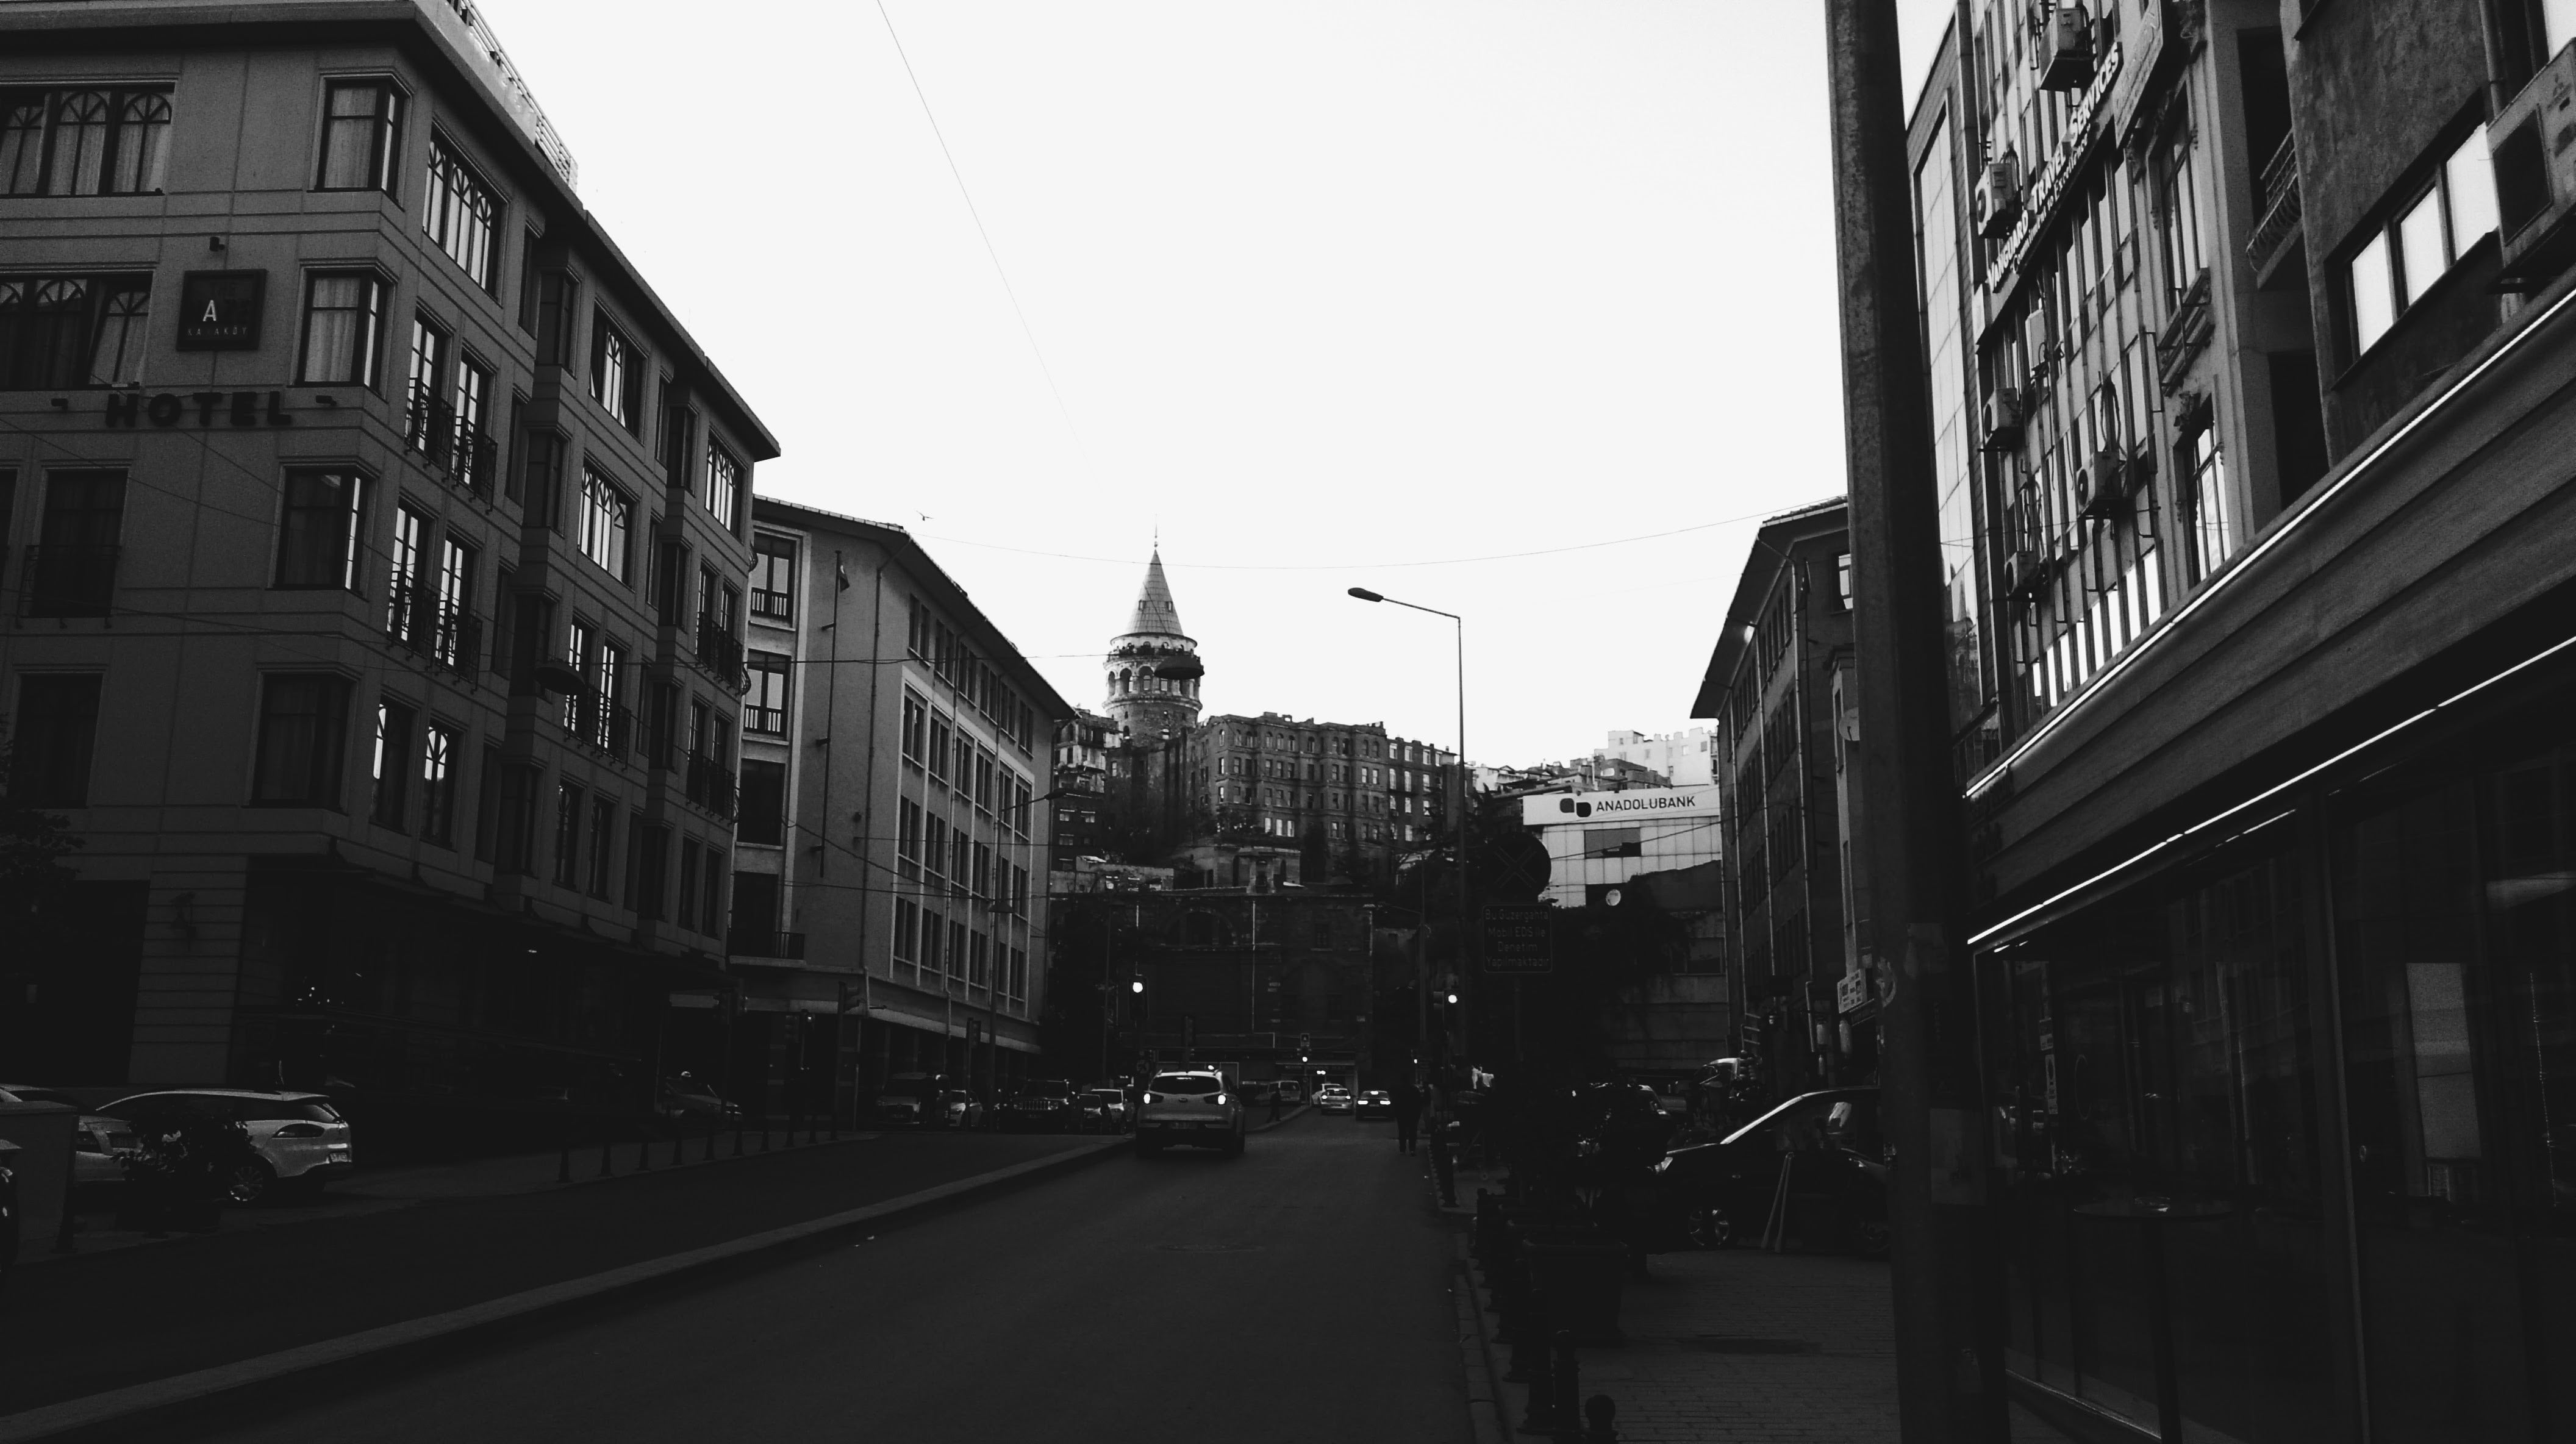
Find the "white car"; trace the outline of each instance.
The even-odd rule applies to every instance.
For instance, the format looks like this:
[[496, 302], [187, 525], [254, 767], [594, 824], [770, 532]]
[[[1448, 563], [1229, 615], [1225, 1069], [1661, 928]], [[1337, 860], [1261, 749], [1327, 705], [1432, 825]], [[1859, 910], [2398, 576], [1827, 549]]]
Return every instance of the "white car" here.
[[1354, 1108], [1354, 1097], [1347, 1088], [1338, 1084], [1325, 1084], [1317, 1090], [1315, 1096], [1315, 1106], [1323, 1113], [1352, 1113]]
[[1135, 1128], [1138, 1155], [1151, 1158], [1169, 1144], [1216, 1148], [1231, 1156], [1241, 1155], [1246, 1144], [1243, 1100], [1218, 1072], [1183, 1069], [1159, 1073], [1149, 1081], [1139, 1100]]
[[255, 1158], [238, 1168], [229, 1183], [229, 1195], [238, 1203], [255, 1203], [276, 1193], [284, 1182], [317, 1191], [328, 1179], [355, 1171], [350, 1126], [323, 1094], [222, 1089], [193, 1089], [140, 1093], [107, 1105], [98, 1112], [133, 1125], [138, 1136], [155, 1126], [194, 1116], [241, 1123], [249, 1135]]

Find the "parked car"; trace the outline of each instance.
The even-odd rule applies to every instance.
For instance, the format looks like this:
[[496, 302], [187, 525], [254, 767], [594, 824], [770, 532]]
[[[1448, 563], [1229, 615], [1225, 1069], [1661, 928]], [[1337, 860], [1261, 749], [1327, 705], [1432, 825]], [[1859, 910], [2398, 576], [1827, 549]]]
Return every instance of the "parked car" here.
[[1302, 1081], [1293, 1079], [1282, 1079], [1276, 1085], [1279, 1100], [1283, 1106], [1296, 1106], [1304, 1102], [1305, 1093]]
[[324, 1094], [222, 1089], [160, 1091], [133, 1095], [101, 1107], [99, 1114], [131, 1125], [139, 1136], [154, 1126], [194, 1117], [241, 1124], [249, 1135], [254, 1157], [234, 1166], [226, 1188], [233, 1201], [248, 1204], [278, 1195], [283, 1184], [315, 1192], [330, 1179], [355, 1171], [351, 1128]]
[[1063, 1131], [1076, 1125], [1073, 1085], [1067, 1079], [1037, 1079], [1026, 1081], [1004, 1110], [1004, 1121], [1013, 1128], [1042, 1131]]
[[875, 1105], [876, 1121], [883, 1126], [932, 1126], [936, 1102], [948, 1085], [941, 1075], [917, 1072], [891, 1074], [878, 1089]]
[[1363, 1090], [1358, 1096], [1353, 1106], [1354, 1121], [1366, 1121], [1372, 1118], [1383, 1119], [1393, 1119], [1394, 1109], [1390, 1092], [1382, 1089]]
[[742, 1112], [739, 1106], [725, 1099], [711, 1086], [685, 1072], [677, 1076], [662, 1078], [655, 1111], [666, 1125], [683, 1126], [698, 1124], [729, 1124], [741, 1119]]
[[1245, 1117], [1240, 1096], [1230, 1090], [1222, 1075], [1213, 1071], [1167, 1071], [1153, 1076], [1141, 1096], [1136, 1125], [1138, 1155], [1151, 1158], [1169, 1144], [1216, 1148], [1231, 1156], [1242, 1154], [1245, 1144]]
[[20, 1146], [0, 1139], [0, 1281], [4, 1279], [14, 1265], [20, 1246], [20, 1215], [18, 1194], [13, 1163]]
[[1324, 1084], [1316, 1090], [1315, 1099], [1316, 1108], [1325, 1113], [1351, 1113], [1355, 1107], [1354, 1100], [1348, 1089], [1338, 1084]]
[[1717, 1142], [1673, 1148], [1654, 1167], [1657, 1218], [1665, 1232], [1678, 1229], [1703, 1246], [1714, 1247], [1758, 1237], [1768, 1223], [1787, 1157], [1795, 1157], [1791, 1182], [1793, 1214], [1787, 1228], [1811, 1244], [1824, 1238], [1866, 1256], [1885, 1255], [1889, 1240], [1886, 1210], [1887, 1159], [1878, 1123], [1878, 1089], [1845, 1087], [1803, 1094], [1775, 1106]]
[[973, 1090], [960, 1086], [944, 1088], [939, 1094], [935, 1105], [933, 1126], [951, 1129], [975, 1129], [984, 1126], [987, 1114], [985, 1104]]
[[0, 1101], [59, 1103], [80, 1110], [74, 1140], [73, 1182], [77, 1190], [91, 1191], [123, 1183], [123, 1171], [115, 1155], [136, 1147], [130, 1127], [118, 1120], [86, 1110], [77, 1099], [60, 1090], [36, 1085], [0, 1083]]
[[1126, 1089], [1116, 1084], [1094, 1085], [1085, 1090], [1078, 1101], [1084, 1120], [1098, 1131], [1125, 1131], [1132, 1120], [1134, 1110]]

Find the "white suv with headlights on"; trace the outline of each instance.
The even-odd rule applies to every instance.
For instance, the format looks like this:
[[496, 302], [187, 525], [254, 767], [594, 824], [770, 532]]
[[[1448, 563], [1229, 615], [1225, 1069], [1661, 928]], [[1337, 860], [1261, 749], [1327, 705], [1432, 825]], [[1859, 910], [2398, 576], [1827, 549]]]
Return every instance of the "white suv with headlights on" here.
[[1134, 1126], [1139, 1157], [1153, 1157], [1169, 1144], [1218, 1148], [1230, 1156], [1241, 1155], [1245, 1142], [1245, 1120], [1241, 1097], [1214, 1071], [1186, 1069], [1158, 1073], [1150, 1079], [1140, 1098]]

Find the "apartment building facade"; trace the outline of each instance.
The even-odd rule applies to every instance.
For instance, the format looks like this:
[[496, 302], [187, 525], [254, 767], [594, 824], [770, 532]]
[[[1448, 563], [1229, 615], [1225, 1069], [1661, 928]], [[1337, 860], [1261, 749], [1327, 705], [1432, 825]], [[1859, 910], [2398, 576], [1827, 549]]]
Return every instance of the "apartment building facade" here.
[[2576, 345], [2561, 110], [2576, 84], [2575, 15], [2550, 2], [1971, 4], [1913, 111], [1910, 135], [1943, 528], [1986, 1124], [1980, 1200], [1996, 1213], [2002, 1361], [2020, 1399], [2097, 1438], [2538, 1440], [2567, 1437], [2576, 1405], [2557, 1366], [2576, 1345], [2576, 1135], [2565, 1128], [2576, 1045], [2576, 901], [2564, 884], [2576, 844], [2567, 708], [2576, 695], [2576, 493], [2566, 469]]
[[1756, 1062], [1755, 1076], [1778, 1098], [1828, 1084], [1868, 1080], [1875, 1068], [1875, 995], [1860, 974], [1851, 939], [1865, 897], [1851, 845], [1855, 774], [1845, 766], [1858, 734], [1849, 687], [1853, 658], [1847, 506], [1839, 497], [1770, 518], [1757, 534], [1693, 704], [1692, 716], [1712, 720], [1723, 817], [1727, 949], [1736, 961], [1730, 1001], [1739, 1026], [1735, 1052]]
[[76, 947], [12, 951], [0, 1033], [23, 1072], [75, 1082], [346, 1084], [391, 1114], [598, 1100], [645, 1076], [670, 989], [720, 957], [751, 468], [778, 447], [576, 197], [572, 162], [481, 19], [447, 0], [348, 6], [278, 1], [228, 8], [220, 26], [164, 3], [11, 4], [0, 24], [0, 566], [0, 704], [9, 709], [12, 801], [62, 815], [80, 841], [69, 901], [88, 934]]
[[847, 1108], [894, 1071], [958, 1072], [1007, 1091], [1037, 1053], [1048, 970], [1047, 891], [1056, 789], [1047, 782], [1056, 736], [1074, 712], [905, 530], [765, 497], [755, 499], [737, 847], [725, 983], [686, 999], [690, 1056], [738, 1089], [765, 1087], [781, 1103]]

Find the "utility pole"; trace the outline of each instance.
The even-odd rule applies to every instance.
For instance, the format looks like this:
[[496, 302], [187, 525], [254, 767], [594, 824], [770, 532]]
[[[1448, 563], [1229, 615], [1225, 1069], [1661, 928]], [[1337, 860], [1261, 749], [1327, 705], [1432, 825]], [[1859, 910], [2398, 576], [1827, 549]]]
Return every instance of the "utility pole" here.
[[1983, 1113], [1976, 1103], [1973, 991], [1966, 959], [1956, 954], [1960, 898], [1958, 800], [1950, 769], [1938, 523], [1926, 366], [1920, 335], [1912, 200], [1895, 0], [1826, 0], [1826, 17], [1859, 707], [1861, 782], [1871, 825], [1861, 842], [1872, 898], [1861, 948], [1882, 993], [1882, 1122], [1894, 1153], [1889, 1202], [1900, 1422], [1903, 1444], [1952, 1444], [2009, 1438], [1991, 1310], [1978, 1307], [1979, 1279], [1993, 1268], [1982, 1203]]

